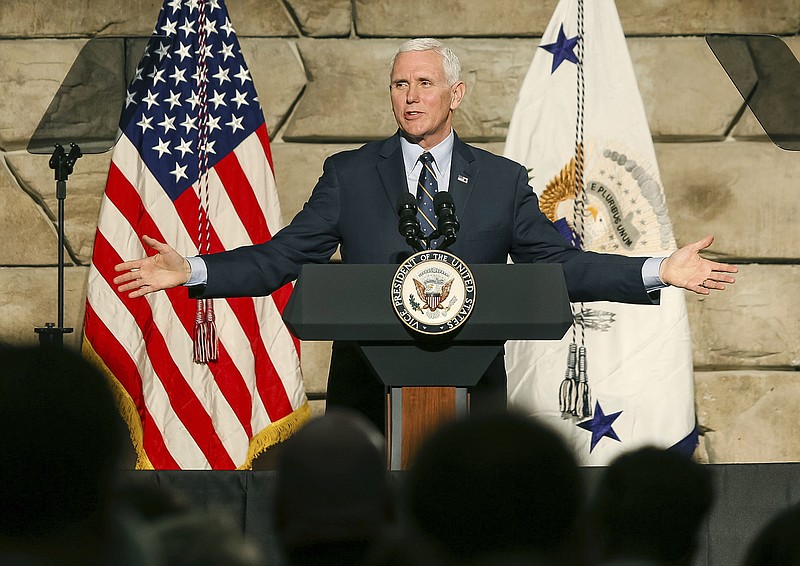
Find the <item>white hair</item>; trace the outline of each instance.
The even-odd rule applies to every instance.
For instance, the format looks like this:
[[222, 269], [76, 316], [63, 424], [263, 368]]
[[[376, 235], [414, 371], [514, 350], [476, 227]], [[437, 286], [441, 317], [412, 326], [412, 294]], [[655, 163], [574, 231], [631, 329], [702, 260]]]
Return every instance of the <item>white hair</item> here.
[[415, 38], [407, 41], [400, 46], [391, 59], [390, 70], [390, 80], [396, 58], [400, 53], [412, 51], [427, 51], [432, 50], [442, 57], [445, 77], [449, 87], [460, 81], [461, 69], [460, 61], [453, 51], [441, 42], [432, 38]]

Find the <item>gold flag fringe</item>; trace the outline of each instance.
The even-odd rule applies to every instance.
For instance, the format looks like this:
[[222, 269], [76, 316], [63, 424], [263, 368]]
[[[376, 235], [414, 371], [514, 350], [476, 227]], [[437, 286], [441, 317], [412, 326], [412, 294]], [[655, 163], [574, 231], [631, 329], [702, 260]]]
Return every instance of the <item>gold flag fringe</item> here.
[[291, 413], [266, 427], [259, 432], [250, 440], [250, 444], [246, 461], [237, 469], [242, 470], [248, 470], [252, 468], [252, 464], [254, 459], [269, 448], [287, 439], [304, 425], [311, 418], [311, 410], [307, 401]]
[[82, 344], [82, 354], [85, 359], [97, 367], [106, 377], [109, 383], [119, 411], [128, 428], [131, 441], [135, 450], [137, 457], [135, 469], [140, 470], [153, 470], [154, 468], [143, 448], [143, 432], [141, 420], [135, 403], [127, 391], [95, 351], [89, 341], [84, 337]]
[[[84, 337], [82, 345], [82, 351], [83, 357], [96, 366], [107, 378], [112, 390], [118, 409], [128, 428], [131, 441], [136, 452], [137, 458], [135, 469], [140, 470], [153, 470], [154, 468], [143, 448], [143, 430], [139, 414], [133, 399], [95, 351], [89, 341]], [[252, 468], [252, 464], [254, 459], [269, 448], [287, 439], [304, 425], [311, 417], [310, 405], [306, 401], [291, 413], [266, 427], [254, 435], [250, 442], [246, 461], [236, 469], [243, 470], [248, 470]]]

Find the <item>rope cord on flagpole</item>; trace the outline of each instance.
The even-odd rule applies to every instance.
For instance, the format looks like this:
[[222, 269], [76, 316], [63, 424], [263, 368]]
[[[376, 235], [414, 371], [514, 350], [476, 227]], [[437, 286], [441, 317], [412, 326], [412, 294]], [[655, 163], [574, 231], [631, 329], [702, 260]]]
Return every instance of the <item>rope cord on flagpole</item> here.
[[[584, 308], [581, 302], [578, 315], [575, 315], [575, 308], [571, 304], [571, 311], [573, 316], [572, 333], [572, 341], [569, 347], [566, 373], [559, 392], [559, 405], [563, 416], [582, 418], [592, 416], [591, 397], [587, 377], [587, 368], [585, 338]], [[578, 34], [577, 51], [577, 101], [574, 162], [575, 164], [573, 213], [576, 241], [579, 248], [583, 248], [584, 232], [584, 217], [586, 206], [586, 194], [584, 190], [584, 156], [585, 152], [584, 135], [585, 86], [584, 77], [584, 0], [577, 0], [577, 30]], [[578, 326], [580, 329], [580, 347], [577, 338]]]
[[[206, 9], [206, 0], [200, 0], [198, 7], [198, 86], [198, 135], [197, 139], [199, 208], [198, 213], [198, 251], [202, 254], [210, 252], [210, 235], [208, 173], [208, 67], [206, 61], [208, 27]], [[193, 351], [194, 362], [202, 364], [218, 360], [217, 339], [213, 301], [209, 299], [200, 299], [197, 303], [194, 332]]]

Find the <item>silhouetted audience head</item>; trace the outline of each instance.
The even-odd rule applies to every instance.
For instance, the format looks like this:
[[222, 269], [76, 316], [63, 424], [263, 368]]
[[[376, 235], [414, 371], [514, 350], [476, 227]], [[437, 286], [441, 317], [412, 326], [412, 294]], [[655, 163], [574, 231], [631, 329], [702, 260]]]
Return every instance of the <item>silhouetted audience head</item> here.
[[[127, 556], [137, 551], [131, 542], [150, 551], [145, 560], [129, 563], [138, 566], [261, 566], [266, 564], [261, 548], [244, 536], [243, 525], [237, 523], [232, 513], [224, 507], [216, 507], [209, 509], [198, 509], [193, 507], [186, 493], [165, 482], [153, 483], [158, 476], [134, 476], [126, 475], [113, 490], [115, 517], [122, 520], [128, 534], [136, 535], [113, 543], [127, 543], [128, 548], [123, 554]], [[123, 566], [114, 561], [107, 561], [115, 566]]]
[[259, 548], [245, 539], [241, 526], [237, 525], [227, 513], [220, 511], [193, 511], [161, 517], [151, 524], [164, 566], [260, 566], [266, 563]]
[[67, 547], [72, 543], [83, 548], [91, 546], [92, 537], [101, 537], [108, 523], [108, 497], [112, 477], [125, 436], [124, 428], [105, 377], [76, 353], [66, 349], [30, 347], [0, 347], [0, 452], [3, 458], [0, 475], [0, 549], [21, 548], [46, 552], [47, 540], [60, 540], [57, 546]]
[[155, 484], [151, 476], [132, 476], [128, 475], [115, 484], [112, 495], [115, 509], [121, 513], [131, 515], [146, 523], [194, 512], [190, 501], [185, 493], [173, 487], [159, 483]]
[[430, 542], [435, 553], [454, 563], [491, 563], [502, 558], [507, 563], [566, 563], [582, 498], [582, 488], [575, 460], [560, 437], [537, 421], [518, 415], [506, 414], [476, 416], [452, 422], [437, 430], [421, 447], [407, 475], [405, 496], [406, 508], [412, 527], [426, 540]]
[[601, 559], [608, 562], [616, 560], [648, 560], [658, 564], [691, 564], [697, 548], [697, 534], [713, 503], [713, 485], [710, 471], [682, 454], [654, 448], [643, 448], [619, 457], [606, 469], [597, 487], [590, 514], [594, 532], [599, 536], [599, 550]]
[[742, 566], [800, 566], [800, 504], [777, 514], [759, 533], [750, 545]]
[[387, 472], [383, 437], [373, 424], [360, 414], [346, 409], [335, 409], [307, 424], [284, 443], [278, 460], [275, 506], [277, 536], [290, 564], [357, 564], [362, 563], [373, 544], [394, 520], [394, 502], [392, 486]]

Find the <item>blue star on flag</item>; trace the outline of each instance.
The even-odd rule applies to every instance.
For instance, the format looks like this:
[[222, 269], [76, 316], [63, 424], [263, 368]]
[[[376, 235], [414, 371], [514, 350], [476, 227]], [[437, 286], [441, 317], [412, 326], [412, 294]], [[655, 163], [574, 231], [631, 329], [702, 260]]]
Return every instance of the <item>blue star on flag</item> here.
[[616, 419], [620, 416], [622, 411], [606, 415], [600, 406], [599, 402], [596, 401], [595, 411], [593, 416], [590, 420], [579, 423], [578, 426], [592, 433], [590, 452], [591, 453], [598, 443], [604, 437], [608, 437], [619, 442], [620, 440], [615, 431], [613, 430], [612, 425]]
[[539, 46], [553, 55], [552, 69], [550, 74], [554, 73], [563, 61], [567, 60], [575, 64], [579, 62], [574, 50], [580, 38], [577, 35], [571, 38], [567, 38], [564, 32], [563, 23], [559, 29], [558, 36], [555, 42], [550, 44], [543, 45]]

